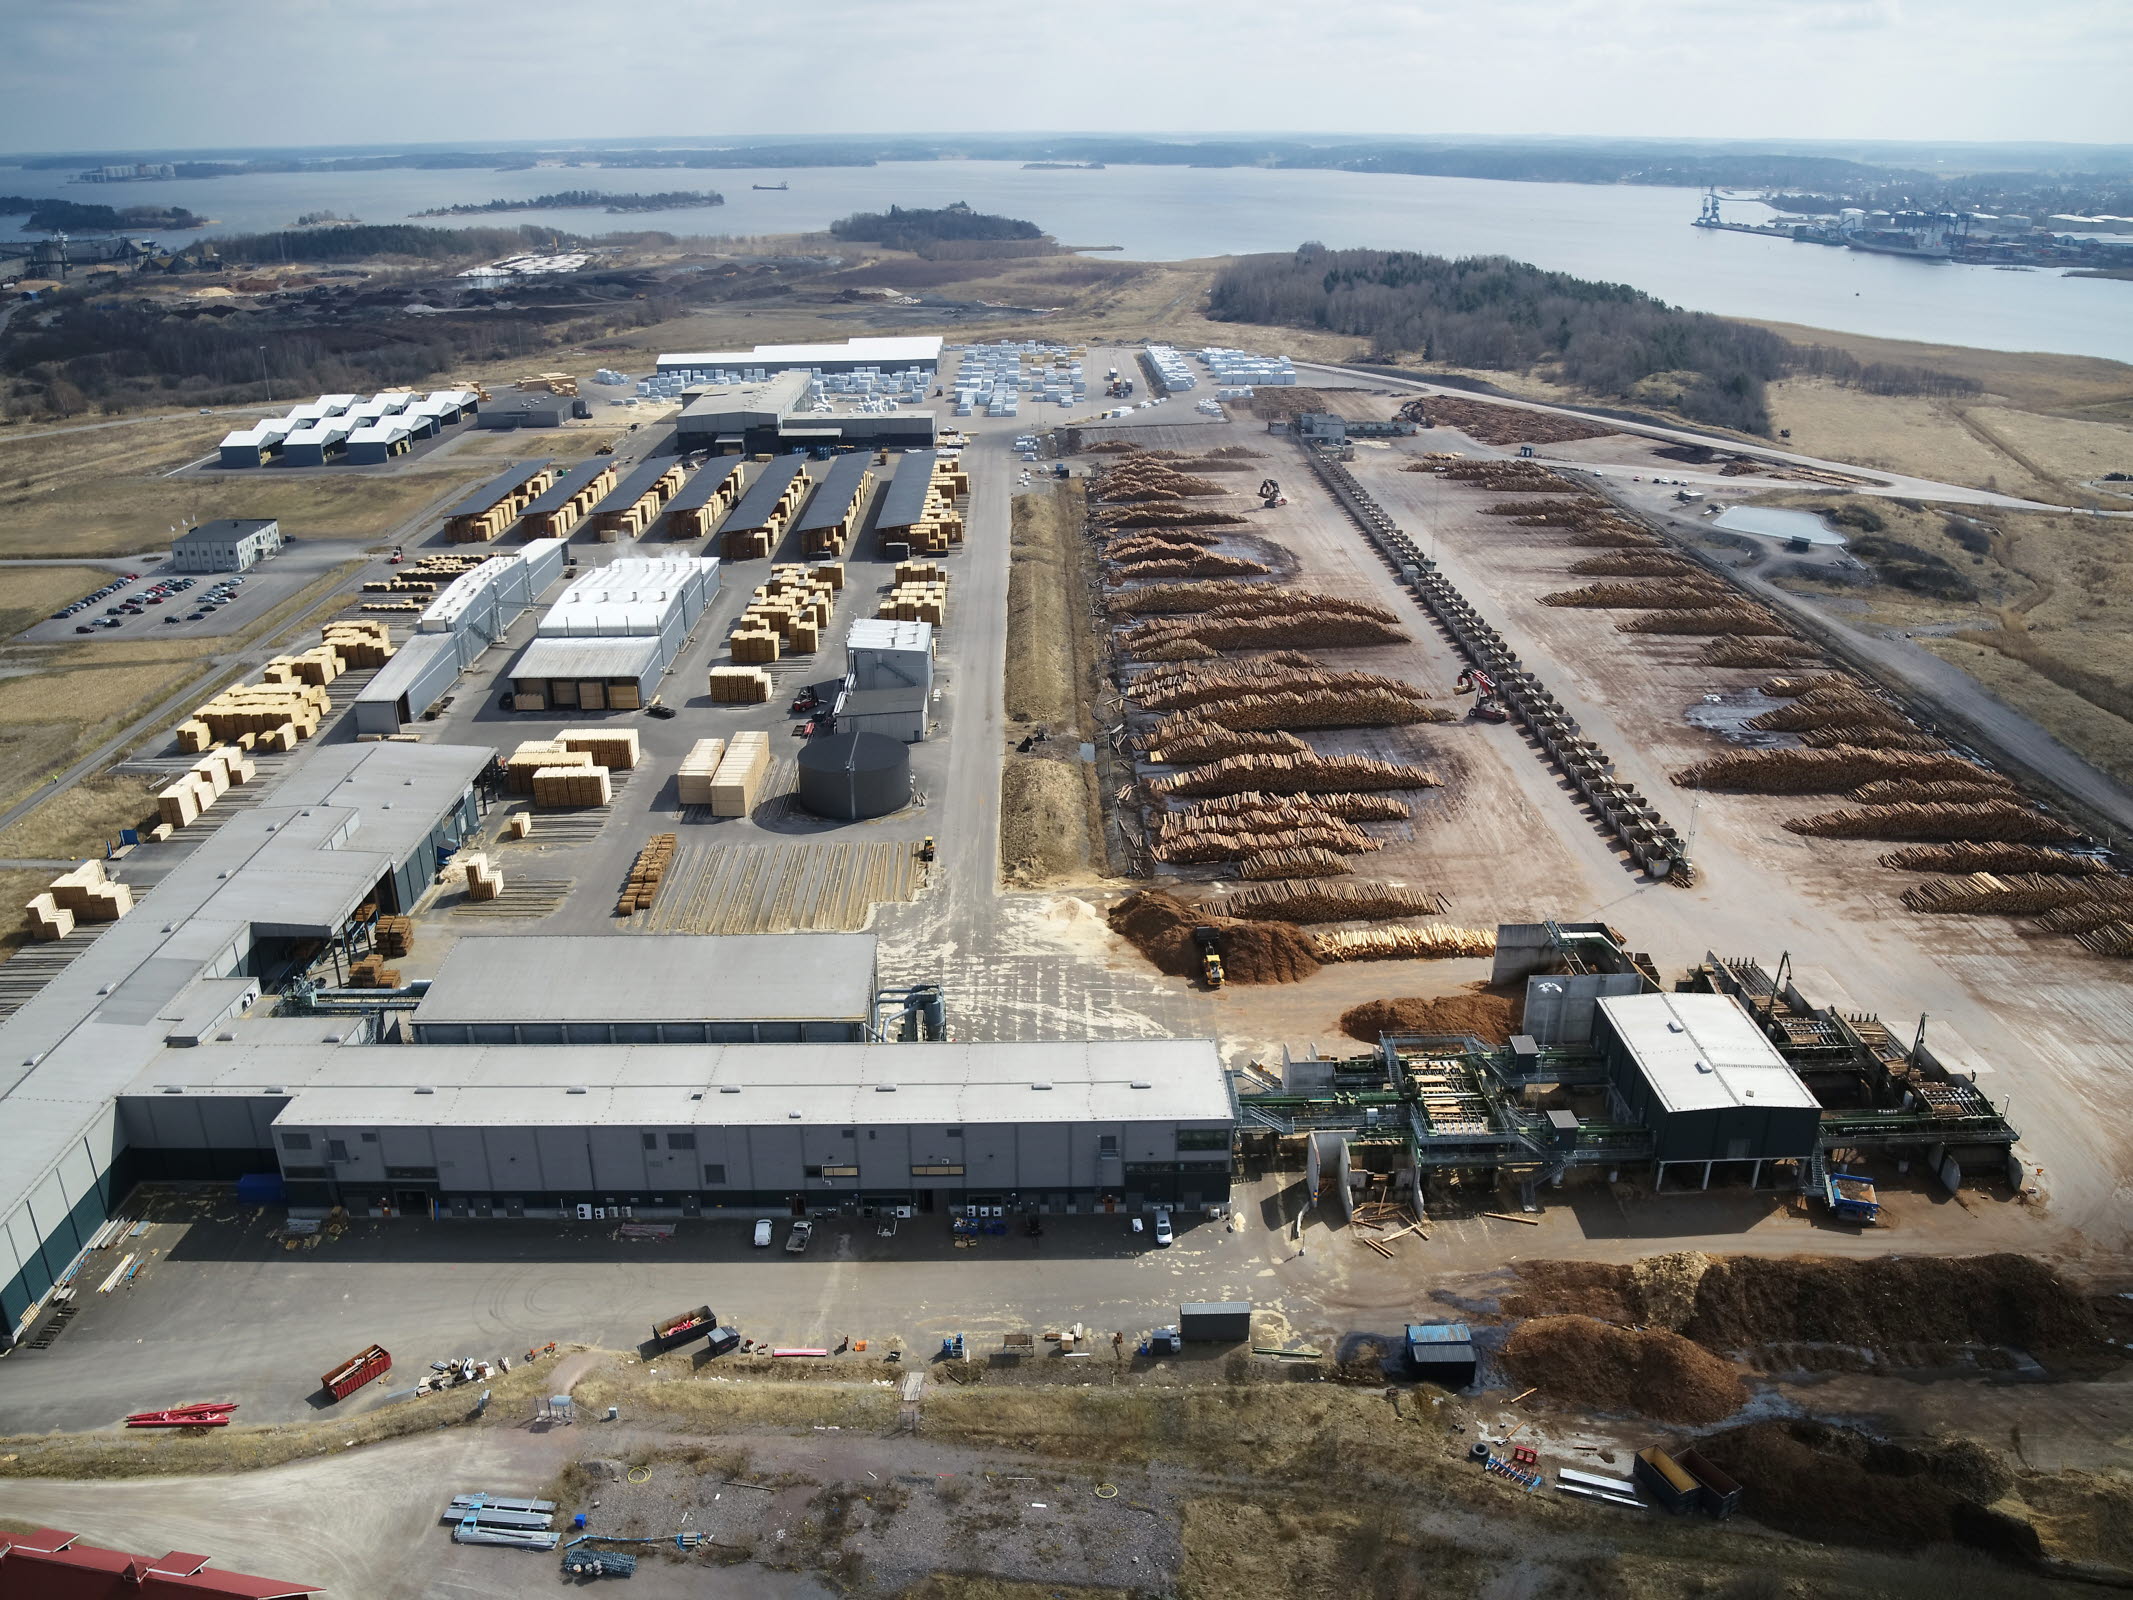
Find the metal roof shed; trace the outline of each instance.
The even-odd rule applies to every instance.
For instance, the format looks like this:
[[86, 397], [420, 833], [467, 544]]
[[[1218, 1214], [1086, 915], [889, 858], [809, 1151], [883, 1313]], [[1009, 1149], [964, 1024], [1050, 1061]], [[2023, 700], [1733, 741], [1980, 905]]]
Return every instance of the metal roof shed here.
[[912, 450], [903, 452], [882, 503], [876, 526], [883, 529], [911, 527], [924, 519], [928, 494], [932, 486], [937, 452], [929, 450]]
[[447, 633], [419, 633], [407, 641], [358, 694], [352, 710], [357, 732], [392, 735], [433, 707], [456, 681], [462, 666], [453, 634]]
[[747, 530], [768, 527], [775, 509], [795, 477], [804, 470], [804, 457], [784, 456], [771, 460], [748, 486], [724, 525], [726, 531]]

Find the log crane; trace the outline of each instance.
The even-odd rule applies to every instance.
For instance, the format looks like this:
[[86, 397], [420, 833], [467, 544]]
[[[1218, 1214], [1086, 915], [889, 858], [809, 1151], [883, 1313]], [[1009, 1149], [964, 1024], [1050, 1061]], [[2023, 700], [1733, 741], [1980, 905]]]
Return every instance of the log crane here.
[[1475, 693], [1476, 699], [1469, 712], [1470, 718], [1493, 723], [1506, 723], [1510, 716], [1502, 702], [1496, 683], [1490, 675], [1477, 667], [1468, 666], [1460, 674], [1454, 685], [1455, 693]]

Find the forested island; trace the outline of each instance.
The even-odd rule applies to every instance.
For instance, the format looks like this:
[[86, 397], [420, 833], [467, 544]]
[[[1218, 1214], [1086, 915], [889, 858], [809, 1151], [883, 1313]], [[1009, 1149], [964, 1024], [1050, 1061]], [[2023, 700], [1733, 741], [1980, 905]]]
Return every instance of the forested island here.
[[725, 203], [723, 194], [713, 191], [676, 191], [656, 193], [612, 193], [595, 190], [567, 190], [526, 199], [500, 199], [427, 210], [411, 214], [417, 218], [504, 213], [537, 210], [570, 209], [598, 209], [613, 214], [716, 207]]
[[1033, 222], [974, 211], [964, 202], [937, 209], [891, 207], [884, 213], [856, 213], [831, 223], [830, 233], [837, 238], [909, 251], [928, 259], [958, 259], [1041, 255], [1055, 252], [1059, 246]]
[[122, 208], [67, 200], [0, 194], [0, 216], [26, 214], [23, 228], [33, 232], [86, 232], [136, 230], [170, 231], [196, 229], [210, 221], [182, 208], [147, 205]]

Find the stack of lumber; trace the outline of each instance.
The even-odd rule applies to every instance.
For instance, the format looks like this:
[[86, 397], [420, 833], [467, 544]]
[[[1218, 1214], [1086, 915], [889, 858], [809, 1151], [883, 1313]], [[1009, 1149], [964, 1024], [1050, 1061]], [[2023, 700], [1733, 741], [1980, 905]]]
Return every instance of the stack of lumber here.
[[507, 840], [524, 840], [532, 834], [532, 813], [522, 810], [511, 813], [507, 819], [500, 837]]
[[582, 752], [591, 756], [592, 764], [612, 770], [633, 770], [640, 758], [639, 735], [635, 728], [565, 728], [556, 733], [555, 740], [567, 751]]
[[517, 794], [532, 794], [534, 774], [543, 768], [578, 765], [589, 767], [594, 764], [589, 754], [568, 751], [558, 740], [529, 740], [519, 744], [510, 756], [505, 758], [506, 785], [509, 792]]
[[625, 916], [651, 908], [678, 844], [678, 835], [668, 832], [653, 835], [637, 855], [616, 905], [615, 915]]
[[[283, 727], [292, 730], [285, 743], [277, 743], [274, 748], [291, 749], [296, 741], [313, 736], [332, 702], [324, 687], [315, 684], [282, 682], [232, 686], [194, 710], [188, 723], [202, 725], [210, 742], [233, 742], [247, 732], [279, 735]], [[185, 733], [181, 727], [180, 746], [185, 747]]]
[[577, 380], [567, 373], [547, 372], [523, 376], [516, 380], [514, 387], [520, 391], [546, 392], [563, 397], [576, 397], [579, 392]]
[[417, 599], [402, 601], [388, 601], [365, 602], [360, 609], [367, 613], [418, 613], [426, 609], [425, 603]]
[[1229, 795], [1198, 800], [1166, 816], [1200, 818], [1233, 817], [1303, 805], [1322, 815], [1353, 821], [1392, 821], [1408, 819], [1413, 813], [1408, 803], [1385, 793], [1328, 793], [1281, 796], [1246, 791]]
[[[726, 739], [710, 737], [695, 742], [681, 763], [677, 773], [677, 798], [683, 806], [708, 806], [711, 802], [710, 786], [726, 747]], [[716, 686], [712, 697], [717, 698]]]
[[1930, 913], [2035, 916], [2068, 904], [2096, 900], [2091, 880], [2057, 875], [2003, 875], [1981, 872], [1958, 878], [1939, 879], [1907, 889], [1900, 898], [1909, 910]]
[[1316, 923], [1441, 914], [1445, 909], [1444, 897], [1434, 892], [1385, 882], [1363, 881], [1328, 882], [1285, 880], [1265, 883], [1209, 903], [1206, 908], [1228, 917], [1246, 920]]
[[1972, 803], [1996, 799], [2017, 799], [2018, 795], [2012, 783], [1998, 774], [1979, 769], [1975, 780], [1924, 782], [1902, 779], [1881, 779], [1851, 792], [1846, 798], [1862, 804], [1929, 803]]
[[588, 757], [585, 765], [550, 765], [537, 768], [532, 775], [532, 796], [537, 807], [578, 809], [608, 805], [612, 798], [612, 785], [608, 769], [591, 764]]
[[1819, 750], [1791, 749], [1729, 751], [1672, 774], [1673, 782], [1684, 787], [1771, 794], [1835, 793], [1857, 790], [1866, 784], [1890, 779], [1917, 782], [1977, 782], [1984, 770], [1952, 753], [1933, 754], [1843, 747]]
[[1203, 577], [1237, 578], [1266, 575], [1273, 570], [1268, 564], [1247, 558], [1198, 549], [1188, 555], [1147, 557], [1132, 561], [1114, 563], [1106, 580], [1114, 586], [1147, 581], [1167, 581]]
[[1806, 641], [1788, 636], [1765, 636], [1754, 638], [1714, 638], [1705, 647], [1700, 658], [1704, 665], [1733, 668], [1787, 668], [1819, 663], [1820, 651]]
[[1230, 605], [1188, 617], [1156, 617], [1131, 625], [1120, 637], [1130, 655], [1149, 660], [1209, 659], [1220, 651], [1290, 646], [1357, 647], [1404, 642], [1408, 637], [1380, 607], [1273, 589], [1268, 599]]
[[[771, 699], [772, 681], [770, 675], [756, 667], [740, 665], [710, 667], [708, 675], [710, 697], [715, 704], [753, 704], [766, 703]], [[734, 642], [737, 652], [740, 646], [737, 635]], [[770, 638], [773, 649], [776, 642], [773, 634]]]
[[409, 955], [414, 938], [414, 925], [411, 917], [396, 915], [383, 915], [377, 918], [375, 929], [375, 941], [377, 952], [386, 958], [400, 958]]
[[1608, 554], [1586, 557], [1571, 564], [1568, 570], [1573, 574], [1584, 576], [1636, 577], [1670, 577], [1694, 575], [1701, 570], [1685, 560], [1657, 550], [1621, 549]]
[[74, 914], [58, 905], [53, 894], [47, 890], [35, 896], [25, 906], [24, 928], [29, 937], [40, 942], [55, 942], [63, 939], [73, 932], [75, 924]]
[[898, 583], [879, 603], [875, 614], [878, 618], [926, 622], [938, 627], [944, 623], [947, 594], [946, 582], [929, 583]]
[[216, 802], [229, 788], [241, 786], [257, 775], [254, 763], [238, 748], [218, 746], [201, 755], [186, 772], [156, 795], [159, 820], [174, 829], [186, 826]]
[[362, 989], [397, 989], [401, 987], [402, 974], [398, 968], [387, 967], [380, 956], [374, 954], [354, 960], [349, 967], [348, 987]]
[[383, 666], [394, 652], [389, 626], [381, 622], [356, 619], [343, 619], [325, 624], [321, 631], [324, 648], [336, 653], [348, 668], [374, 668]]
[[746, 815], [754, 808], [770, 763], [768, 733], [758, 730], [745, 730], [735, 733], [711, 780], [709, 802], [715, 816], [737, 817]]
[[[755, 590], [749, 604], [737, 619], [733, 638], [736, 642], [745, 634], [750, 639], [747, 656], [736, 643], [734, 660], [778, 659], [781, 652], [811, 653], [818, 648], [822, 629], [826, 627], [835, 607], [835, 595], [843, 580], [840, 563], [835, 583], [816, 568], [801, 564], [787, 564], [776, 568], [766, 583]], [[762, 643], [767, 634], [774, 642], [774, 647]], [[767, 657], [760, 653], [767, 647], [773, 650]]]
[[935, 456], [931, 470], [931, 476], [917, 520], [908, 524], [879, 525], [883, 542], [904, 545], [908, 551], [923, 554], [943, 553], [963, 543], [964, 525], [953, 504], [958, 496], [968, 492], [969, 477], [943, 457]]
[[733, 662], [737, 664], [768, 663], [778, 661], [781, 653], [781, 635], [774, 627], [738, 627], [729, 637], [729, 651]]
[[767, 528], [742, 529], [727, 529], [722, 535], [722, 556], [728, 563], [768, 559], [775, 534]]
[[1245, 855], [1240, 859], [1239, 875], [1246, 880], [1296, 880], [1347, 874], [1352, 870], [1342, 856], [1330, 850], [1310, 846], [1262, 850]]
[[504, 885], [503, 875], [492, 864], [486, 854], [474, 853], [465, 858], [467, 897], [470, 901], [479, 902], [493, 901], [500, 896]]
[[1879, 856], [1880, 865], [1896, 869], [1964, 874], [1983, 872], [2023, 874], [2050, 873], [2095, 877], [2111, 870], [2102, 860], [2020, 843], [1965, 842], [1912, 846]]
[[285, 684], [298, 683], [323, 686], [336, 680], [345, 669], [346, 664], [340, 654], [329, 646], [319, 646], [300, 654], [280, 656], [268, 661], [262, 669], [262, 682], [269, 684]]
[[1308, 791], [1349, 791], [1440, 787], [1441, 780], [1423, 768], [1353, 756], [1312, 755], [1236, 756], [1151, 781], [1149, 787], [1157, 796], [1188, 798], [1256, 790], [1265, 793], [1295, 794]]
[[1788, 632], [1784, 624], [1764, 608], [1744, 601], [1695, 609], [1649, 611], [1617, 625], [1617, 630], [1625, 633], [1741, 636], [1782, 635]]
[[1785, 821], [1783, 827], [1797, 834], [1822, 837], [1926, 841], [1959, 840], [2054, 842], [2077, 838], [2079, 832], [2042, 813], [2013, 802], [2002, 801], [1973, 804], [1901, 805], [1824, 813]]
[[1698, 577], [1668, 581], [1594, 583], [1579, 589], [1551, 592], [1540, 597], [1541, 603], [1556, 607], [1666, 610], [1700, 610], [1726, 606], [1733, 591], [1715, 581]]
[[1791, 698], [1788, 704], [1769, 710], [1748, 721], [1746, 726], [1753, 730], [1802, 732], [1825, 729], [1872, 731], [1915, 729], [1915, 724], [1895, 706], [1848, 680], [1811, 689]]
[[1338, 930], [1316, 935], [1317, 955], [1324, 962], [1454, 958], [1488, 956], [1495, 952], [1496, 938], [1493, 930], [1465, 928], [1441, 923], [1431, 923], [1420, 926], [1397, 925], [1361, 930]]
[[1166, 765], [1196, 764], [1239, 754], [1275, 754], [1307, 752], [1311, 747], [1303, 740], [1283, 731], [1237, 731], [1189, 713], [1166, 717], [1139, 739], [1151, 762]]
[[56, 909], [69, 914], [74, 922], [115, 922], [133, 908], [133, 894], [128, 885], [110, 880], [101, 859], [91, 859], [53, 880], [41, 898], [49, 897]]
[[907, 560], [897, 563], [894, 572], [894, 585], [899, 586], [910, 584], [946, 584], [948, 575], [946, 569], [941, 563], [933, 561]]

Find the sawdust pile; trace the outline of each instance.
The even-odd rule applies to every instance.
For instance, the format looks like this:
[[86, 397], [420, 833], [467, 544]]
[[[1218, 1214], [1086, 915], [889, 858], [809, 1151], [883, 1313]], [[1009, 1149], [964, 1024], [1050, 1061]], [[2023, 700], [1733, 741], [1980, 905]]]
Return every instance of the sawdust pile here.
[[1503, 1363], [1522, 1386], [1536, 1387], [1548, 1398], [1584, 1409], [1610, 1413], [1633, 1412], [1665, 1422], [1707, 1425], [1733, 1415], [1747, 1402], [1747, 1389], [1729, 1362], [1692, 1341], [1665, 1330], [1634, 1331], [1582, 1316], [1555, 1316], [1526, 1321], [1515, 1330], [1502, 1348]]
[[1136, 946], [1160, 971], [1175, 976], [1197, 976], [1201, 965], [1191, 934], [1197, 924], [1216, 928], [1227, 981], [1242, 984], [1300, 983], [1319, 969], [1311, 937], [1290, 923], [1250, 922], [1200, 914], [1171, 894], [1147, 889], [1127, 897], [1112, 908], [1107, 919], [1111, 928]]
[[1805, 1418], [1755, 1423], [1698, 1441], [1699, 1452], [1743, 1485], [1743, 1512], [1771, 1526], [1803, 1536], [1898, 1546], [1956, 1543], [2006, 1556], [2033, 1558], [2042, 1548], [2035, 1532], [2020, 1519], [1986, 1509], [2012, 1486], [2014, 1476], [1995, 1453], [1971, 1440], [1948, 1438], [1901, 1445]]
[[1474, 1035], [1491, 1044], [1505, 1045], [1520, 1023], [1523, 993], [1509, 994], [1491, 991], [1486, 984], [1475, 984], [1463, 993], [1426, 999], [1417, 997], [1380, 999], [1350, 1008], [1341, 1015], [1340, 1025], [1344, 1034], [1374, 1046], [1385, 1035]]

